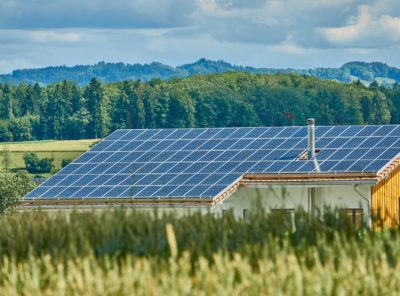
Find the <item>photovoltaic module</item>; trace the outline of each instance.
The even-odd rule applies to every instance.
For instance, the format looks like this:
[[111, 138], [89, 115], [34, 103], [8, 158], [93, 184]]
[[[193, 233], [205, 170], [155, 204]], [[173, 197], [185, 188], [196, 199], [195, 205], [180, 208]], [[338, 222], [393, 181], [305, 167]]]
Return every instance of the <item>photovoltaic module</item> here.
[[[315, 163], [302, 157], [307, 151], [307, 127], [243, 127], [241, 128], [208, 128], [128, 130], [117, 130], [27, 195], [23, 199], [83, 199], [104, 198], [155, 199], [211, 199], [220, 194], [246, 174], [316, 174]], [[318, 126], [315, 130], [316, 157], [321, 173], [344, 173], [348, 172], [367, 173], [377, 173], [400, 154], [400, 126], [394, 125], [377, 126]]]

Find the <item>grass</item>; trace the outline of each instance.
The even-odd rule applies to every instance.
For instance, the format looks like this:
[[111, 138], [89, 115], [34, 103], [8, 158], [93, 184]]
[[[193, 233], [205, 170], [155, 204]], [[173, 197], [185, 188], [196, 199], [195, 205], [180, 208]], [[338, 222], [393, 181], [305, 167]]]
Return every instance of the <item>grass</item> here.
[[[0, 143], [0, 151], [8, 150], [9, 157], [8, 166], [9, 170], [22, 169], [25, 167], [22, 157], [25, 152], [36, 152], [40, 158], [48, 157], [54, 159], [53, 164], [55, 165], [55, 169], [60, 169], [62, 160], [65, 159], [70, 159], [72, 160], [88, 150], [90, 145], [98, 140], [89, 139], [91, 140], [77, 140], [55, 141], [45, 141], [23, 142], [18, 142]], [[0, 162], [0, 170], [4, 171], [5, 167], [4, 161]], [[4, 154], [0, 157], [4, 160]]]
[[56, 290], [58, 295], [246, 295], [398, 295], [400, 291], [400, 230], [376, 232], [362, 228], [356, 229], [344, 220], [337, 219], [335, 213], [327, 213], [323, 219], [313, 219], [300, 211], [295, 216], [295, 228], [283, 217], [254, 211], [248, 220], [236, 220], [230, 213], [222, 217], [197, 214], [181, 217], [136, 211], [122, 210], [113, 211], [60, 213], [24, 212], [0, 218], [0, 291], [6, 295], [52, 295]]

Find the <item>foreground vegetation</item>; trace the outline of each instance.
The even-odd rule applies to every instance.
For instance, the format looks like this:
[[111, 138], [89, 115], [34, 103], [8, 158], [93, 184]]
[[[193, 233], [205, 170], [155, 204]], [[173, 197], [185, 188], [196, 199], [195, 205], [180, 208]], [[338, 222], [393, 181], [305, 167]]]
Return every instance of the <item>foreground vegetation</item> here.
[[299, 211], [295, 218], [295, 227], [283, 216], [266, 214], [261, 211], [253, 211], [249, 219], [239, 221], [229, 214], [223, 217], [195, 214], [179, 218], [174, 216], [123, 210], [112, 211], [55, 213], [28, 212], [0, 217], [0, 290], [7, 295], [23, 294], [28, 295], [52, 295], [56, 290], [58, 295], [212, 295], [239, 295], [243, 294], [264, 295], [397, 295], [400, 291], [400, 232], [396, 230], [376, 233], [362, 228], [356, 229], [345, 220], [336, 218], [335, 213], [326, 214], [323, 221], [311, 218]]

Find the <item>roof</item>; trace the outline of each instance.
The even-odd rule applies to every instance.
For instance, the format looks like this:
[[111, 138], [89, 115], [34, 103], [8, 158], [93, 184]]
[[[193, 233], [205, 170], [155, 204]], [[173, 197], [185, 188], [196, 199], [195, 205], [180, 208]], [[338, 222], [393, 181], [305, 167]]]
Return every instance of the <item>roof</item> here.
[[39, 186], [23, 198], [26, 202], [33, 200], [95, 200], [104, 199], [141, 201], [195, 201], [214, 202], [238, 186], [239, 182], [270, 182], [273, 176], [286, 176], [286, 182], [294, 182], [311, 175], [315, 183], [324, 178], [330, 178], [337, 181], [339, 177], [355, 182], [366, 180], [378, 182], [381, 175], [390, 173], [391, 168], [396, 166], [400, 151], [400, 125], [375, 125], [373, 126], [317, 126], [315, 132], [317, 153], [316, 157], [320, 172], [316, 171], [314, 162], [303, 157], [307, 149], [307, 127], [264, 127], [218, 128], [117, 130]]

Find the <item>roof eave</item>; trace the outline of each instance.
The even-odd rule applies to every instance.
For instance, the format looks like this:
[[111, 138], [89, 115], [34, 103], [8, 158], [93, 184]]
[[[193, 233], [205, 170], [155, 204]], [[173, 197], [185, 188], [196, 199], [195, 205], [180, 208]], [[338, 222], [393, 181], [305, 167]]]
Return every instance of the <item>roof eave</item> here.
[[204, 198], [202, 199], [198, 198], [184, 199], [123, 199], [125, 198], [117, 199], [109, 199], [105, 198], [99, 199], [95, 199], [90, 199], [25, 199], [21, 200], [18, 204], [17, 209], [30, 208], [36, 208], [52, 206], [57, 208], [69, 206], [75, 207], [76, 206], [155, 206], [153, 205], [162, 206], [183, 206], [210, 207], [213, 200]]

